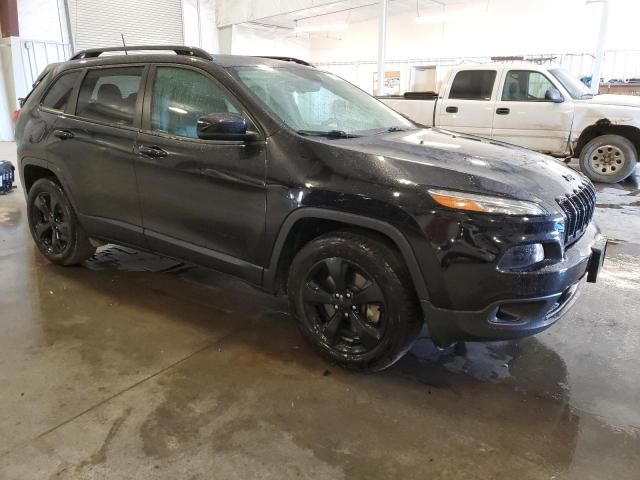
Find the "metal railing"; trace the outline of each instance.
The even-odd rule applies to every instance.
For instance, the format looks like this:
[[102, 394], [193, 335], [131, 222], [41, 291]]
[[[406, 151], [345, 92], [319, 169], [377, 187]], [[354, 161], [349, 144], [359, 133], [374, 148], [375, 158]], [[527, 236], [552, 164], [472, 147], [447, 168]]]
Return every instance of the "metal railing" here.
[[23, 76], [26, 87], [29, 88], [34, 83], [38, 76], [48, 64], [65, 61], [71, 56], [72, 51], [70, 45], [65, 43], [52, 42], [20, 39], [20, 47]]
[[[413, 67], [437, 67], [443, 72], [448, 68], [467, 63], [489, 63], [496, 62], [503, 63], [530, 62], [541, 65], [559, 65], [565, 68], [578, 78], [591, 76], [594, 58], [593, 54], [581, 53], [547, 53], [539, 54], [500, 56], [444, 57], [432, 57], [405, 59], [387, 59], [385, 70], [390, 71], [400, 71], [400, 87], [401, 93], [409, 90], [412, 81]], [[377, 70], [376, 60], [324, 62], [313, 62], [316, 67], [337, 74], [367, 90], [372, 90], [375, 82], [374, 77]], [[624, 79], [640, 77], [640, 50], [613, 50], [605, 52], [602, 75], [605, 82], [611, 79]]]

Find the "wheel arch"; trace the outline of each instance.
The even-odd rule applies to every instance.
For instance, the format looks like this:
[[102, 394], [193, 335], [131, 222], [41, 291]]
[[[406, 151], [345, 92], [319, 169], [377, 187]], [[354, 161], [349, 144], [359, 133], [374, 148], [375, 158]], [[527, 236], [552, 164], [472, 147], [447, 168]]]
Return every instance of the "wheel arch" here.
[[640, 154], [640, 128], [629, 125], [618, 125], [605, 118], [599, 120], [594, 124], [590, 125], [583, 130], [576, 143], [574, 150], [574, 157], [579, 158], [584, 147], [593, 139], [603, 135], [613, 134], [621, 136], [631, 141], [636, 149], [636, 152]]
[[20, 172], [22, 185], [24, 192], [26, 198], [30, 189], [36, 181], [42, 178], [53, 178], [60, 186], [64, 191], [76, 212], [79, 213], [78, 206], [75, 201], [73, 193], [63, 173], [63, 171], [48, 161], [32, 157], [25, 157], [19, 162], [20, 166]]
[[43, 178], [54, 178], [59, 184], [60, 181], [56, 174], [50, 169], [46, 165], [44, 166], [40, 164], [32, 163], [28, 163], [23, 166], [22, 173], [22, 182], [25, 193], [28, 194], [31, 188], [36, 181]]
[[286, 285], [287, 266], [294, 257], [297, 251], [315, 238], [326, 233], [346, 228], [354, 228], [371, 231], [385, 238], [397, 248], [403, 259], [411, 276], [415, 290], [421, 300], [429, 298], [424, 278], [418, 266], [416, 258], [412, 248], [405, 236], [396, 228], [388, 223], [374, 218], [349, 213], [314, 207], [305, 207], [296, 210], [289, 215], [282, 224], [274, 245], [268, 267], [264, 270], [263, 281], [263, 286], [270, 291], [278, 291], [282, 285]]

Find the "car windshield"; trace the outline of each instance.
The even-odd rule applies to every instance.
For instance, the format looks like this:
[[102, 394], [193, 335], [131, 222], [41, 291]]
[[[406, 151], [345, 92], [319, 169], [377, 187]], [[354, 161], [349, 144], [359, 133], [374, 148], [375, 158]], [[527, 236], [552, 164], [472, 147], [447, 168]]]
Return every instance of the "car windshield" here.
[[237, 76], [264, 104], [289, 127], [301, 134], [308, 135], [323, 135], [336, 138], [348, 138], [354, 136], [371, 134], [381, 131], [396, 131], [416, 128], [413, 123], [353, 85], [332, 74], [309, 68], [276, 68], [262, 65], [254, 67], [235, 67]]
[[588, 98], [593, 96], [586, 85], [576, 78], [565, 69], [551, 69], [550, 71], [553, 75], [562, 85], [567, 91], [573, 99], [577, 99]]

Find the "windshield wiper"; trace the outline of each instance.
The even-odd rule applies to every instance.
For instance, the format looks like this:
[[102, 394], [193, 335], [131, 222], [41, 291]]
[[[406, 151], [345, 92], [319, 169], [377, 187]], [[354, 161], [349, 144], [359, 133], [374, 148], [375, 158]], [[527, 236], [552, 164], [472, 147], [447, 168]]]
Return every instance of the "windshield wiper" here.
[[349, 134], [342, 130], [317, 131], [315, 130], [297, 130], [297, 134], [298, 133], [302, 135], [315, 136], [321, 136], [329, 138], [354, 138], [359, 137], [359, 135]]
[[388, 132], [402, 132], [406, 130], [405, 128], [401, 127], [392, 126], [387, 129]]
[[586, 94], [582, 94], [580, 98], [583, 99], [593, 98], [595, 95], [591, 93], [584, 93]]

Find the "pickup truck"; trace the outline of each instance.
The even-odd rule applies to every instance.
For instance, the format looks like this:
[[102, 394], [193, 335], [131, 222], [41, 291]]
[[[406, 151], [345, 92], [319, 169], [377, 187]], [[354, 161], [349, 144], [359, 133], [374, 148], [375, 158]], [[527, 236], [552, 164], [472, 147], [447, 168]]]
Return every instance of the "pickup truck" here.
[[377, 97], [383, 102], [400, 113], [425, 126], [434, 126], [442, 129], [485, 137], [534, 150], [564, 159], [579, 158], [582, 171], [593, 181], [611, 183], [622, 181], [634, 172], [640, 147], [640, 97], [602, 94], [593, 96], [580, 81], [563, 68], [524, 64], [489, 64], [485, 65], [462, 65], [450, 70], [439, 94], [427, 95], [406, 94], [402, 97]]

